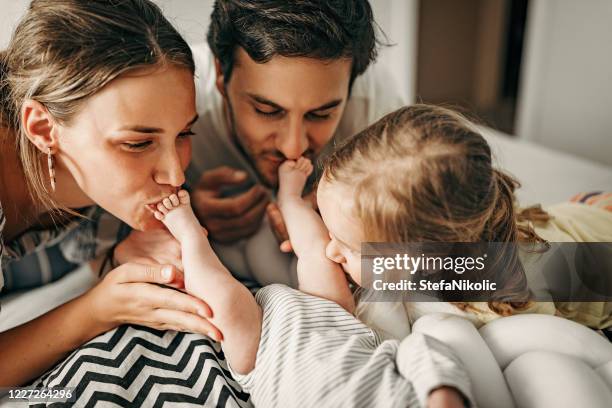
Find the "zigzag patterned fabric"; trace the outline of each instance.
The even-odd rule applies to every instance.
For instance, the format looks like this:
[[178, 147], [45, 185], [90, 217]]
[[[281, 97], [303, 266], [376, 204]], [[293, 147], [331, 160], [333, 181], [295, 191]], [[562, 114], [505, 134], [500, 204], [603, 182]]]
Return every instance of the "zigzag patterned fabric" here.
[[35, 407], [46, 406], [57, 407], [68, 406], [83, 407], [106, 406], [137, 407], [159, 407], [176, 404], [210, 407], [252, 407], [249, 394], [242, 391], [229, 372], [225, 357], [219, 344], [202, 335], [170, 331], [159, 331], [145, 327], [125, 325], [98, 337], [79, 348], [60, 364], [39, 378], [33, 385], [37, 387], [75, 387], [76, 401], [68, 403], [31, 404]]

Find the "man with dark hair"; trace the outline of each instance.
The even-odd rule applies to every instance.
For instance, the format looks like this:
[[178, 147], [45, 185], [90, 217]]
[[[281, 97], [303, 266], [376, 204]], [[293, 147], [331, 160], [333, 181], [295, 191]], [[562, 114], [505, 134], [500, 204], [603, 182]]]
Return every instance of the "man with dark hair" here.
[[[316, 160], [337, 142], [353, 135], [386, 114], [405, 104], [389, 76], [372, 64], [377, 56], [377, 42], [372, 10], [367, 0], [322, 1], [318, 0], [216, 0], [208, 35], [208, 44], [192, 47], [195, 61], [198, 121], [194, 124], [193, 159], [188, 175], [192, 188], [192, 204], [202, 223], [208, 230], [215, 250], [226, 266], [238, 277], [254, 277], [263, 285], [276, 282], [296, 286], [294, 257], [286, 254], [279, 262], [279, 252], [273, 229], [284, 235], [282, 218], [273, 201], [278, 181], [277, 170], [283, 161], [304, 156]], [[422, 406], [464, 406], [458, 389], [469, 395], [468, 379], [460, 365], [448, 351], [440, 351], [428, 344], [414, 355], [427, 356], [425, 372], [415, 371], [412, 362], [406, 365], [418, 378], [415, 390]], [[307, 393], [316, 406], [330, 402], [331, 389], [324, 385], [325, 392], [316, 392], [326, 382], [324, 376], [318, 384], [301, 384], [301, 369], [308, 369], [274, 347], [264, 347], [276, 362], [267, 365], [275, 374], [256, 370], [266, 384], [273, 384], [273, 396], [284, 395], [297, 405]], [[344, 371], [347, 387], [336, 390], [336, 401], [343, 400], [348, 405], [371, 406], [369, 400], [386, 407], [390, 401], [384, 395], [386, 376], [382, 367], [374, 364]], [[333, 354], [337, 361], [352, 361], [345, 349]], [[303, 349], [301, 361], [319, 360]], [[278, 377], [277, 367], [296, 375]], [[393, 358], [386, 357], [386, 367], [394, 366]], [[261, 401], [261, 389], [252, 401]], [[448, 369], [457, 365], [460, 375]], [[289, 242], [283, 242], [284, 250], [290, 250]], [[407, 386], [393, 392], [409, 392]], [[400, 317], [393, 325], [401, 326]], [[301, 319], [287, 319], [296, 324]], [[406, 332], [393, 334], [401, 338]]]
[[[197, 104], [199, 119], [192, 130], [198, 135], [194, 138], [193, 164], [188, 175], [193, 185], [192, 202], [201, 222], [206, 226], [220, 256], [232, 271], [239, 275], [250, 268], [244, 257], [244, 238], [260, 233], [271, 238], [268, 250], [278, 252], [269, 223], [280, 241], [287, 238], [280, 213], [272, 200], [277, 183], [277, 169], [284, 160], [305, 156], [315, 159], [322, 154], [332, 139], [338, 141], [355, 134], [387, 113], [405, 104], [391, 80], [378, 66], [371, 66], [377, 55], [376, 27], [368, 0], [324, 1], [313, 0], [295, 1], [279, 1], [220, 0], [215, 3], [208, 35], [208, 45], [195, 46]], [[257, 259], [265, 259], [264, 249], [259, 246]], [[287, 241], [280, 246], [286, 251], [291, 249]], [[260, 228], [263, 218], [269, 220]]]

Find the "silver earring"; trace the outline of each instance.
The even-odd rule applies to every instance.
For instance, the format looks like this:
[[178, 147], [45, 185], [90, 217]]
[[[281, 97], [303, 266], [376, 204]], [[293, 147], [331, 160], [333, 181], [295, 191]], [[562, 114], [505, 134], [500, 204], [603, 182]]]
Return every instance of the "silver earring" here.
[[52, 152], [50, 146], [48, 149], [47, 155], [49, 177], [50, 179], [51, 188], [55, 193], [56, 187], [56, 180], [55, 175], [54, 160]]

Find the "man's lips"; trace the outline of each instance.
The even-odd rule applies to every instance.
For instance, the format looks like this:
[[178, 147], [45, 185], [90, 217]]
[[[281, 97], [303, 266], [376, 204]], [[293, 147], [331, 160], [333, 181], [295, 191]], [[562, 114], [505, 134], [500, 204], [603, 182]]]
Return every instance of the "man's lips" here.
[[279, 164], [285, 161], [287, 159], [275, 156], [264, 156], [264, 161], [275, 164]]
[[[266, 161], [272, 163], [278, 164], [283, 162], [287, 160], [293, 160], [291, 159], [287, 159], [284, 155], [280, 155], [272, 153], [266, 153], [260, 156], [264, 161]], [[307, 150], [301, 155], [313, 161], [314, 155], [313, 151], [309, 150]]]

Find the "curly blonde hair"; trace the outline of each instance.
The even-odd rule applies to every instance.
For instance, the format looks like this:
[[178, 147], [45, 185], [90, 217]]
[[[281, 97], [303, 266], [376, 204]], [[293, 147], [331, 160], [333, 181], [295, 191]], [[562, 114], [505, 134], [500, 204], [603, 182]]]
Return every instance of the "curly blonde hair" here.
[[[402, 108], [384, 117], [348, 141], [329, 156], [325, 165], [323, 176], [327, 181], [339, 182], [354, 188], [354, 216], [361, 220], [365, 238], [371, 242], [497, 242], [512, 243], [522, 241], [544, 242], [529, 225], [521, 225], [519, 221], [536, 218], [544, 221], [548, 216], [540, 209], [534, 207], [522, 212], [516, 209], [514, 191], [519, 185], [518, 181], [506, 173], [493, 167], [491, 149], [476, 125], [457, 112], [440, 106], [419, 104]], [[529, 306], [529, 289], [517, 255], [512, 262], [503, 290], [497, 292], [488, 306], [498, 314], [506, 315]], [[455, 303], [461, 309], [469, 309], [469, 303]]]

